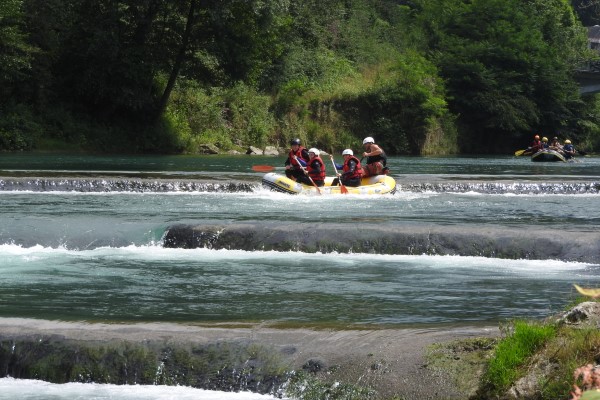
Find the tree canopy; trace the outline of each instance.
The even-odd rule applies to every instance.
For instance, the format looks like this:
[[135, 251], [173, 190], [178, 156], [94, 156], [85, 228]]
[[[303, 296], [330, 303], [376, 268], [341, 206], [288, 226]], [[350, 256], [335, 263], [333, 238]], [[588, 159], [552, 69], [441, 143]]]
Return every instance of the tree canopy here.
[[48, 139], [106, 151], [196, 152], [201, 143], [215, 143], [225, 150], [252, 144], [285, 145], [292, 136], [325, 148], [358, 146], [363, 136], [375, 136], [391, 153], [412, 154], [503, 152], [522, 145], [535, 132], [567, 136], [590, 147], [600, 142], [597, 98], [580, 96], [572, 74], [577, 65], [591, 56], [586, 48], [586, 33], [580, 21], [596, 21], [596, 5], [574, 0], [572, 5], [564, 0], [332, 0], [325, 2], [314, 0], [224, 0], [217, 2], [202, 0], [5, 0], [0, 8], [0, 149], [29, 149]]

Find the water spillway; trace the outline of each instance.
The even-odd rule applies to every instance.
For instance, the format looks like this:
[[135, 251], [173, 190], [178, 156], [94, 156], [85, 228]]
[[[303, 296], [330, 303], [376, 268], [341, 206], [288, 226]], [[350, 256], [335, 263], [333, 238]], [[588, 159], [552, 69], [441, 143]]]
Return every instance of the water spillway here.
[[[33, 177], [29, 178], [0, 178], [0, 191], [66, 192], [97, 193], [117, 192], [142, 193], [196, 192], [245, 193], [256, 192], [262, 189], [259, 182], [234, 179], [218, 181], [187, 179], [167, 179], [163, 177], [158, 179], [118, 177], [92, 178], [79, 177], [65, 178]], [[460, 180], [440, 182], [413, 182], [397, 179], [397, 191], [408, 193], [469, 193], [492, 194], [536, 195], [555, 194], [561, 195], [584, 194], [600, 194], [600, 181], [577, 181], [573, 180], [562, 182], [477, 182]]]
[[257, 251], [298, 251], [310, 253], [370, 253], [400, 255], [446, 255], [475, 256], [516, 259], [556, 259], [560, 260], [596, 263], [600, 262], [600, 233], [573, 236], [572, 232], [558, 231], [549, 235], [547, 230], [524, 229], [514, 230], [494, 227], [474, 228], [444, 226], [375, 226], [349, 226], [345, 224], [328, 224], [317, 229], [304, 229], [292, 224], [245, 223], [225, 225], [192, 225], [178, 224], [170, 227], [165, 234], [163, 243], [166, 248], [200, 248]]
[[595, 194], [600, 193], [600, 182], [593, 181], [589, 182], [570, 181], [568, 182], [546, 182], [542, 183], [536, 182], [436, 182], [438, 183], [427, 182], [405, 183], [397, 190], [401, 190], [418, 193], [428, 192], [433, 193], [465, 193], [469, 192], [487, 194], [525, 194], [532, 195], [555, 194], [562, 194], [566, 195], [575, 194]]
[[14, 179], [0, 179], [0, 191], [23, 191], [46, 192], [80, 192], [84, 193], [105, 192], [155, 193], [184, 192], [221, 192], [225, 193], [240, 192], [251, 192], [258, 186], [254, 183], [228, 181], [224, 182], [212, 182], [187, 180], [149, 179], [138, 179], [116, 178], [95, 179], [75, 178], [68, 179], [60, 178], [24, 178]]

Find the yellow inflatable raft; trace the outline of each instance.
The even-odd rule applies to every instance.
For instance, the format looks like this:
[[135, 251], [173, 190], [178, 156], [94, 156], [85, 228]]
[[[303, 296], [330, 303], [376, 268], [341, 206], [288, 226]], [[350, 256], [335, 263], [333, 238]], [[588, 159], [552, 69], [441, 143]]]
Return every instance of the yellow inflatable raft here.
[[[361, 186], [355, 187], [345, 186], [349, 194], [373, 195], [394, 194], [396, 190], [396, 183], [394, 179], [387, 175], [379, 175], [361, 179]], [[276, 173], [268, 173], [263, 176], [262, 182], [263, 186], [275, 191], [293, 194], [318, 194], [316, 187], [299, 183], [280, 174]], [[322, 195], [336, 194], [342, 194], [340, 186], [331, 186], [334, 177], [327, 177], [325, 181], [325, 186], [319, 188]]]

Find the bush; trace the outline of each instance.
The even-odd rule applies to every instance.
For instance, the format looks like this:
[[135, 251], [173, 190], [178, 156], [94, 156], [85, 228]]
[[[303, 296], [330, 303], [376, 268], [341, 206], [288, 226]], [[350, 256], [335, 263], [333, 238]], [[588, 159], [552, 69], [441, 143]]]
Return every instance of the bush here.
[[33, 114], [26, 106], [15, 106], [10, 109], [0, 113], [0, 150], [11, 151], [19, 150], [20, 151], [33, 149], [42, 133], [42, 128]]
[[206, 89], [191, 81], [182, 81], [173, 93], [166, 115], [170, 127], [173, 131], [177, 145], [189, 152], [196, 152], [199, 144], [213, 144], [222, 149], [226, 150], [236, 146], [254, 145], [260, 147], [268, 143], [275, 131], [275, 121], [269, 109], [271, 105], [270, 97], [263, 95], [246, 85], [240, 83], [229, 89], [218, 88]]
[[227, 122], [231, 125], [233, 136], [238, 138], [246, 144], [262, 147], [274, 136], [275, 128], [275, 120], [269, 109], [271, 105], [271, 100], [269, 96], [262, 95], [252, 88], [242, 83], [239, 83], [224, 93], [224, 100], [227, 107]]

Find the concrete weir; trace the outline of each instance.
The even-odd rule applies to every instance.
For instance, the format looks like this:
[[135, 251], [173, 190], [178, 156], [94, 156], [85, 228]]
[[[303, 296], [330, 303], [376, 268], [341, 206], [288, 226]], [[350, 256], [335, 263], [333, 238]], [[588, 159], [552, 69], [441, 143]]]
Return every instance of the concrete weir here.
[[306, 229], [296, 224], [243, 223], [216, 225], [188, 225], [180, 224], [169, 227], [164, 236], [164, 248], [196, 248], [229, 249], [253, 251], [262, 250], [315, 252], [364, 253], [407, 255], [445, 255], [478, 256], [511, 259], [552, 259], [592, 263], [600, 263], [600, 232], [588, 232], [552, 231], [536, 229], [513, 229], [488, 226], [458, 227], [433, 225], [429, 226], [414, 225], [406, 226], [356, 226], [341, 224], [331, 224], [315, 229]]

